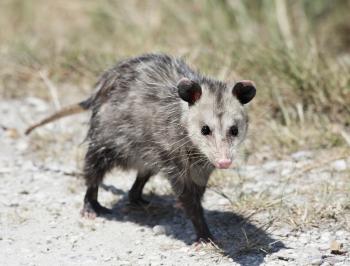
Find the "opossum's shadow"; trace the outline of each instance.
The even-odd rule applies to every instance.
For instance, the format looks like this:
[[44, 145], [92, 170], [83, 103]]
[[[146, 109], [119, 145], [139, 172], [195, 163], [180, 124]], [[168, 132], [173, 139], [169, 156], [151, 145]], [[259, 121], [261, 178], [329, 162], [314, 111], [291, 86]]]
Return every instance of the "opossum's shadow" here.
[[[253, 224], [246, 218], [242, 216], [228, 211], [210, 210], [205, 210], [205, 213], [209, 227], [215, 237], [220, 243], [220, 247], [225, 255], [231, 258], [237, 263], [244, 265], [251, 265], [253, 266], [262, 264], [266, 255], [275, 252], [286, 246], [280, 241], [272, 238], [264, 229], [266, 227], [258, 227]], [[164, 195], [160, 196], [154, 195], [145, 195], [145, 199], [150, 200], [151, 204], [146, 207], [139, 207], [131, 206], [128, 202], [127, 192], [116, 188], [110, 185], [101, 185], [102, 188], [122, 197], [113, 207], [113, 214], [104, 217], [111, 220], [135, 222], [141, 226], [146, 226], [152, 228], [156, 225], [163, 225], [166, 231], [166, 235], [180, 240], [190, 245], [194, 242], [195, 236], [193, 228], [190, 221], [185, 216], [182, 210], [175, 207], [175, 200], [173, 195]]]

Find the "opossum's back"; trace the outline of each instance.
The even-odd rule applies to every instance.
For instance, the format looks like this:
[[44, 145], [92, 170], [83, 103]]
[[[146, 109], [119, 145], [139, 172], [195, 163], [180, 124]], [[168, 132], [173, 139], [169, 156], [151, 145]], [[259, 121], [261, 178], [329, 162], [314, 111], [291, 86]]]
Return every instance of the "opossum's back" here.
[[199, 75], [180, 59], [175, 58], [162, 54], [149, 54], [129, 59], [121, 62], [107, 72], [100, 78], [101, 89], [109, 88], [112, 92], [114, 100], [124, 100], [123, 98], [128, 96], [140, 98], [144, 97], [144, 100], [155, 101], [165, 98], [165, 100], [170, 96], [176, 96], [176, 83], [183, 77], [187, 77], [193, 79], [198, 79]]
[[92, 126], [96, 128], [95, 124], [99, 124], [101, 128], [99, 130], [110, 137], [117, 136], [121, 136], [129, 141], [135, 142], [137, 138], [145, 140], [146, 136], [153, 138], [165, 137], [160, 135], [167, 131], [174, 131], [173, 127], [179, 123], [181, 108], [181, 101], [177, 92], [176, 84], [179, 79], [184, 76], [195, 76], [194, 72], [180, 60], [164, 55], [147, 55], [141, 57], [130, 59], [120, 63], [114, 68], [107, 72], [101, 79], [104, 86], [110, 86], [109, 94], [105, 101], [97, 106], [91, 122]]
[[108, 91], [108, 97], [98, 105], [99, 113], [104, 116], [104, 119], [123, 120], [132, 120], [133, 118], [142, 119], [143, 123], [147, 122], [150, 119], [155, 122], [160, 122], [170, 116], [174, 116], [179, 110], [181, 101], [178, 95], [176, 84], [184, 76], [189, 76], [193, 78], [196, 74], [181, 60], [170, 57], [166, 55], [156, 55], [152, 54], [130, 59], [120, 63], [114, 68], [107, 72], [101, 79], [101, 91]]

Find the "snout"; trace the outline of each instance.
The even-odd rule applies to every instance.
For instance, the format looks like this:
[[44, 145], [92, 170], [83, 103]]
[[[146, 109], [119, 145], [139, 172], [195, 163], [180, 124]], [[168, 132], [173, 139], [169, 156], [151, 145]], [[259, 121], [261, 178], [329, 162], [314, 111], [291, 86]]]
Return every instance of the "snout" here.
[[220, 169], [226, 169], [230, 167], [232, 163], [232, 160], [228, 159], [221, 159], [216, 162], [216, 167]]

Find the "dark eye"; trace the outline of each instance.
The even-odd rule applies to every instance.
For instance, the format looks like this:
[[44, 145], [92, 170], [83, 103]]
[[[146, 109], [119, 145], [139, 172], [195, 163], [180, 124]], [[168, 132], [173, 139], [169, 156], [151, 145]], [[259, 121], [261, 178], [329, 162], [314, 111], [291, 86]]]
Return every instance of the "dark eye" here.
[[209, 126], [206, 125], [202, 127], [201, 130], [202, 135], [210, 135], [211, 134], [211, 130], [210, 130]]
[[238, 134], [238, 127], [234, 125], [235, 126], [231, 126], [229, 130], [230, 135], [235, 136], [239, 135]]

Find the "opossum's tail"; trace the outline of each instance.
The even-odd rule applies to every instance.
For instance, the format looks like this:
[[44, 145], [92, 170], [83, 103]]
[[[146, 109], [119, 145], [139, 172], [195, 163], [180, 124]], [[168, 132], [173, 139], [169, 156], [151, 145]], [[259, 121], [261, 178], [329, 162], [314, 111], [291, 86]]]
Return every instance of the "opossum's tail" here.
[[93, 97], [89, 98], [76, 104], [75, 104], [65, 107], [51, 115], [45, 118], [39, 122], [34, 124], [28, 128], [25, 132], [26, 135], [28, 135], [35, 129], [46, 124], [61, 118], [71, 115], [80, 113], [89, 110], [91, 106], [93, 101]]

